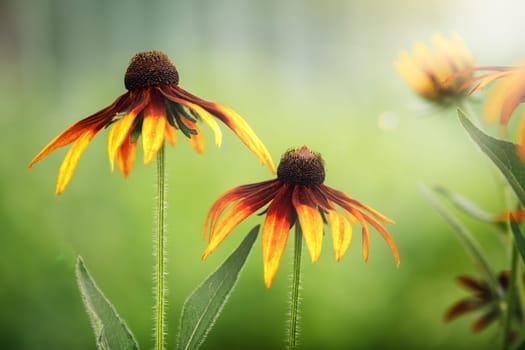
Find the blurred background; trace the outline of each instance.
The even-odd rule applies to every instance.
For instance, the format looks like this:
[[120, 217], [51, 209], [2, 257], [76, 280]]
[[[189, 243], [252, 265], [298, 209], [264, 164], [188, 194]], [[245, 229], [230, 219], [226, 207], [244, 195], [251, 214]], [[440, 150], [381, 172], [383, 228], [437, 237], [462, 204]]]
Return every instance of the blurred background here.
[[[513, 0], [350, 1], [246, 0], [201, 1], [77, 0], [4, 0], [0, 2], [0, 226], [0, 347], [4, 349], [94, 349], [95, 341], [76, 286], [74, 267], [76, 255], [82, 255], [92, 275], [133, 331], [144, 350], [152, 347], [152, 222], [155, 166], [141, 164], [141, 150], [129, 179], [109, 171], [106, 149], [107, 130], [101, 131], [86, 150], [65, 193], [54, 196], [55, 178], [67, 148], [55, 152], [28, 171], [27, 164], [42, 147], [69, 125], [110, 104], [124, 90], [123, 76], [130, 58], [138, 51], [157, 49], [165, 52], [178, 67], [182, 87], [203, 98], [231, 106], [249, 122], [277, 161], [286, 149], [305, 144], [324, 155], [327, 172], [326, 183], [372, 206], [397, 221], [388, 227], [400, 250], [401, 264], [397, 269], [386, 243], [373, 231], [368, 264], [362, 261], [359, 233], [341, 262], [335, 262], [329, 236], [325, 238], [321, 257], [315, 265], [304, 257], [300, 347], [307, 349], [493, 349], [497, 343], [497, 324], [474, 336], [470, 330], [475, 314], [445, 325], [442, 315], [449, 306], [468, 294], [453, 281], [457, 275], [479, 275], [449, 226], [436, 214], [418, 190], [418, 183], [444, 186], [471, 199], [487, 210], [495, 212], [503, 208], [496, 171], [459, 125], [453, 109], [436, 109], [419, 100], [392, 68], [401, 48], [410, 50], [415, 40], [429, 44], [432, 33], [460, 34], [480, 65], [507, 65], [525, 57], [523, 20], [525, 3]], [[208, 129], [205, 155], [199, 157], [181, 137], [178, 146], [167, 149], [168, 169], [169, 287], [168, 348], [173, 348], [181, 305], [188, 294], [229, 255], [260, 217], [249, 217], [204, 263], [199, 259], [206, 244], [201, 237], [201, 225], [211, 203], [224, 191], [238, 185], [266, 180], [272, 176], [225, 126], [223, 147], [215, 149]], [[263, 285], [261, 249], [258, 240], [233, 294], [204, 345], [204, 349], [276, 349], [284, 347], [292, 243], [288, 245], [272, 289]], [[490, 227], [458, 214], [479, 240], [495, 270], [507, 269], [509, 259], [502, 238]]]

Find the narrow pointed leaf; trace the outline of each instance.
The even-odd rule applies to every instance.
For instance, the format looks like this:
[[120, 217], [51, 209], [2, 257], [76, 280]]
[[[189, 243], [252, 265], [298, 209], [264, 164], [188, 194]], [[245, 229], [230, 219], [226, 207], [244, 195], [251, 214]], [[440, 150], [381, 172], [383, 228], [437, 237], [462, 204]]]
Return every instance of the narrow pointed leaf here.
[[96, 342], [98, 350], [115, 350], [119, 349], [126, 350], [139, 348], [133, 335], [125, 323], [119, 316], [114, 307], [103, 294], [94, 281], [86, 268], [82, 258], [79, 256], [77, 260], [76, 269], [77, 280], [83, 302], [95, 333]]
[[525, 264], [525, 238], [520, 228], [518, 223], [513, 220], [510, 221], [511, 230], [515, 239], [515, 243], [522, 260]]
[[436, 197], [428, 187], [421, 183], [419, 187], [423, 194], [432, 206], [450, 226], [451, 226], [463, 245], [465, 249], [472, 258], [474, 262], [489, 283], [490, 289], [498, 294], [496, 295], [502, 295], [502, 291], [497, 282], [496, 276], [489, 264], [487, 259], [477, 241], [475, 241], [471, 233]]
[[471, 137], [478, 145], [481, 149], [494, 163], [502, 173], [516, 194], [521, 204], [525, 206], [525, 167], [517, 153], [517, 146], [510, 142], [499, 140], [487, 135], [477, 128], [466, 116], [462, 111], [458, 109], [458, 114], [460, 121]]
[[479, 207], [474, 203], [468, 199], [462, 196], [452, 192], [445, 188], [441, 186], [435, 186], [434, 188], [435, 192], [439, 193], [449, 200], [458, 209], [474, 218], [484, 222], [493, 223], [496, 221], [497, 215], [488, 212], [484, 210]]
[[259, 224], [252, 229], [239, 246], [223, 263], [220, 267], [203, 281], [192, 293], [185, 302], [182, 309], [179, 330], [177, 337], [177, 349], [197, 349], [203, 342], [222, 310], [233, 289], [238, 278], [241, 270], [254, 243], [259, 231]]

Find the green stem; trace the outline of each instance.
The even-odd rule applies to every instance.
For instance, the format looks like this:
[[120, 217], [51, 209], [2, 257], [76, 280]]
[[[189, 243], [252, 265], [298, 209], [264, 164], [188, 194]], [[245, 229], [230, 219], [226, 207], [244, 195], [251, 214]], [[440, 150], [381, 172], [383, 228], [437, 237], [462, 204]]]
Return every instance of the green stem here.
[[508, 288], [505, 302], [506, 304], [503, 322], [503, 329], [502, 350], [508, 350], [510, 346], [510, 334], [512, 323], [512, 319], [514, 315], [516, 294], [516, 284], [519, 260], [518, 259], [518, 253], [517, 249], [513, 243], [512, 247], [511, 266], [511, 272], [508, 284]]
[[154, 324], [155, 350], [165, 350], [165, 341], [164, 339], [166, 331], [165, 322], [166, 294], [167, 290], [165, 285], [166, 269], [165, 265], [166, 261], [165, 253], [166, 239], [165, 231], [166, 231], [165, 219], [166, 209], [165, 197], [166, 187], [165, 179], [166, 175], [164, 155], [164, 146], [162, 146], [157, 153], [157, 178], [156, 201], [156, 221], [154, 243], [155, 271], [154, 278], [155, 276], [154, 296], [155, 300], [154, 315]]
[[301, 261], [302, 241], [302, 233], [301, 228], [298, 222], [295, 223], [295, 241], [294, 254], [292, 278], [292, 287], [290, 297], [290, 314], [288, 338], [288, 349], [293, 350], [297, 348], [298, 319], [298, 312], [300, 300], [299, 294], [300, 284]]

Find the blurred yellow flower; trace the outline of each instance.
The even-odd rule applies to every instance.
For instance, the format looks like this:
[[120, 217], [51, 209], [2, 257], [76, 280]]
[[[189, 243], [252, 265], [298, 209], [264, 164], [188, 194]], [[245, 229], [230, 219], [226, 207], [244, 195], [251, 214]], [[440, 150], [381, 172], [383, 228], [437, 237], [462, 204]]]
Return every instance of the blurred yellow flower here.
[[[325, 222], [329, 224], [331, 228], [334, 252], [337, 262], [341, 259], [350, 244], [352, 233], [350, 222], [354, 223], [358, 222], [362, 227], [362, 250], [364, 261], [368, 260], [369, 232], [368, 223], [379, 232], [390, 248], [397, 264], [400, 262], [396, 245], [388, 233], [379, 222], [394, 223], [389, 219], [370, 207], [350, 197], [344, 193], [324, 185], [325, 173], [323, 161], [319, 154], [312, 152], [305, 145], [301, 148], [287, 151], [283, 156], [278, 167], [276, 179], [237, 187], [228, 191], [215, 201], [208, 213], [203, 228], [204, 239], [210, 226], [209, 243], [203, 255], [203, 260], [215, 250], [237, 225], [249, 216], [269, 203], [262, 228], [262, 242], [264, 273], [264, 280], [267, 287], [271, 286], [287, 242], [290, 229], [295, 224], [299, 224], [313, 263], [317, 261], [320, 255], [324, 231], [323, 227]], [[230, 204], [232, 206], [219, 221], [219, 217]], [[340, 207], [342, 213], [336, 209], [336, 205]]]
[[203, 100], [191, 94], [178, 86], [179, 76], [175, 67], [164, 53], [157, 51], [137, 53], [131, 60], [125, 75], [125, 86], [128, 91], [119, 97], [109, 106], [67, 128], [46, 146], [39, 153], [29, 164], [29, 168], [56, 149], [74, 142], [62, 163], [57, 180], [56, 193], [60, 194], [65, 188], [71, 177], [82, 153], [95, 135], [103, 128], [111, 126], [108, 138], [108, 153], [112, 170], [115, 160], [124, 177], [128, 176], [134, 162], [138, 137], [142, 135], [142, 142], [145, 164], [150, 162], [164, 144], [165, 139], [174, 146], [176, 139], [176, 130], [180, 130], [199, 154], [204, 151], [204, 139], [197, 122], [202, 121], [212, 129], [217, 147], [221, 145], [222, 133], [213, 116], [225, 123], [257, 157], [275, 173], [275, 167], [266, 148], [246, 122], [234, 111], [227, 106]]
[[424, 45], [420, 43], [414, 44], [413, 53], [412, 55], [405, 51], [401, 51], [398, 59], [395, 63], [395, 68], [401, 76], [418, 95], [432, 102], [442, 105], [448, 105], [458, 99], [463, 98], [466, 94], [461, 87], [465, 81], [469, 79], [472, 74], [466, 74], [457, 75], [456, 73], [469, 69], [473, 67], [473, 57], [459, 36], [454, 33], [449, 40], [437, 32], [432, 38], [433, 48], [429, 49]]

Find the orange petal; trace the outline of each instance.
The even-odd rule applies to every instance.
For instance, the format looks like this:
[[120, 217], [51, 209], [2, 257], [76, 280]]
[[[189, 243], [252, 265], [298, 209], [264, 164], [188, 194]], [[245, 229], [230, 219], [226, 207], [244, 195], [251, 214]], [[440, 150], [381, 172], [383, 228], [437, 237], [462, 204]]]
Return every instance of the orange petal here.
[[189, 128], [197, 131], [197, 134], [192, 134], [189, 139], [188, 138], [190, 144], [198, 154], [203, 154], [205, 146], [204, 143], [204, 136], [201, 131], [197, 124], [185, 118], [181, 118], [181, 122], [183, 123]]
[[394, 221], [385, 216], [376, 210], [370, 207], [359, 201], [352, 198], [343, 192], [337, 190], [325, 185], [319, 185], [322, 187], [322, 191], [326, 194], [329, 199], [335, 202], [340, 206], [345, 208], [347, 206], [353, 206], [361, 208], [369, 212], [377, 219], [386, 223], [394, 223]]
[[173, 146], [176, 144], [177, 136], [177, 130], [172, 126], [168, 123], [166, 123], [165, 137], [172, 146]]
[[144, 116], [141, 135], [142, 135], [142, 140], [144, 155], [144, 164], [149, 163], [154, 157], [164, 142], [164, 138], [166, 127], [166, 108], [162, 97], [156, 94], [152, 94], [150, 103], [144, 108]]
[[[237, 225], [250, 215], [264, 206], [274, 198], [276, 192], [273, 186], [268, 186], [265, 184], [264, 190], [259, 191], [255, 191], [246, 196], [234, 195], [230, 193], [226, 196], [221, 197], [217, 206], [211, 207], [216, 210], [212, 215], [212, 219], [209, 244], [201, 258], [204, 259], [222, 242]], [[219, 214], [232, 200], [225, 199], [229, 197], [238, 198], [239, 201], [230, 209], [227, 212], [215, 228], [215, 223]], [[205, 225], [206, 225], [211, 214], [208, 214]]]
[[306, 186], [296, 185], [294, 188], [292, 196], [292, 203], [296, 211], [300, 226], [313, 263], [318, 260], [322, 248], [323, 228], [323, 220], [315, 203], [313, 203], [309, 197]]
[[[214, 135], [214, 141], [216, 146], [220, 148], [222, 141], [222, 132], [216, 122], [210, 114], [203, 108], [199, 105], [191, 102], [185, 99], [177, 93], [177, 91], [172, 88], [160, 89], [159, 90], [165, 97], [174, 102], [184, 106], [192, 110], [196, 114], [211, 128]], [[187, 118], [181, 118], [183, 121]]]
[[334, 251], [335, 256], [337, 261], [340, 261], [342, 257], [348, 248], [350, 244], [352, 236], [352, 228], [348, 221], [340, 214], [336, 210], [331, 210], [325, 215], [330, 225], [331, 229]]
[[265, 285], [270, 288], [276, 273], [287, 242], [292, 219], [293, 207], [291, 201], [291, 192], [289, 187], [286, 183], [269, 206], [262, 229], [262, 244], [264, 271], [264, 277]]
[[109, 106], [84, 119], [83, 119], [69, 127], [56, 137], [38, 153], [28, 166], [30, 168], [37, 162], [56, 149], [69, 144], [77, 139], [87, 130], [93, 130], [97, 131], [111, 121], [114, 115], [122, 109], [127, 107], [129, 104], [128, 92], [120, 96]]
[[170, 90], [171, 94], [165, 94], [166, 97], [176, 102], [183, 104], [183, 102], [172, 99], [178, 97], [201, 107], [211, 114], [218, 118], [226, 124], [241, 140], [259, 159], [261, 163], [268, 166], [275, 175], [276, 170], [275, 166], [267, 149], [244, 119], [229, 107], [219, 104], [206, 101], [195, 96], [182, 89], [177, 87]]
[[400, 259], [398, 251], [395, 243], [391, 237], [385, 229], [378, 223], [375, 220], [363, 213], [362, 214], [364, 217], [380, 234], [387, 243], [393, 255], [397, 265], [398, 267], [400, 263]]
[[233, 110], [226, 106], [218, 104], [213, 104], [213, 108], [210, 108], [209, 112], [219, 117], [241, 140], [259, 159], [261, 163], [269, 167], [272, 173], [276, 174], [276, 169], [272, 159], [268, 151], [262, 142], [248, 124]]
[[137, 116], [149, 102], [150, 98], [150, 93], [147, 91], [135, 97], [134, 103], [130, 110], [120, 119], [114, 123], [108, 135], [108, 142], [107, 147], [111, 170], [114, 168], [114, 161], [117, 151], [121, 145], [129, 135], [134, 122]]
[[507, 124], [512, 114], [517, 107], [522, 101], [522, 99], [525, 94], [525, 67], [520, 69], [516, 69], [514, 73], [507, 78], [508, 80], [508, 88], [506, 96], [501, 108], [500, 124]]
[[69, 181], [77, 165], [79, 159], [82, 153], [85, 149], [97, 132], [94, 130], [86, 130], [82, 135], [81, 134], [66, 155], [60, 167], [56, 187], [56, 193], [57, 195], [63, 192]]
[[444, 316], [444, 320], [447, 322], [451, 321], [465, 314], [475, 310], [482, 307], [482, 303], [478, 300], [470, 298], [465, 299], [461, 300], [453, 305], [453, 306], [449, 308]]
[[369, 251], [369, 233], [368, 226], [364, 217], [362, 213], [356, 209], [352, 207], [347, 208], [344, 208], [349, 214], [357, 219], [362, 226], [362, 252], [364, 261], [366, 262], [368, 261]]
[[119, 148], [117, 152], [116, 157], [117, 164], [123, 176], [126, 177], [128, 176], [132, 168], [135, 159], [137, 142], [130, 142], [130, 137], [128, 136], [124, 141]]
[[269, 180], [263, 182], [239, 186], [226, 192], [222, 195], [214, 202], [207, 215], [203, 227], [202, 234], [204, 240], [206, 237], [206, 233], [208, 225], [211, 221], [210, 230], [213, 234], [215, 230], [215, 226], [218, 218], [228, 205], [251, 194], [257, 193], [262, 196], [265, 195], [269, 195], [271, 199], [275, 194], [277, 188], [281, 186], [281, 182], [278, 180]]

